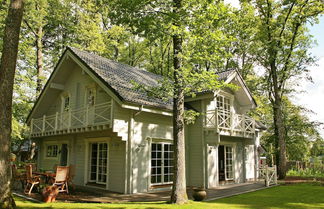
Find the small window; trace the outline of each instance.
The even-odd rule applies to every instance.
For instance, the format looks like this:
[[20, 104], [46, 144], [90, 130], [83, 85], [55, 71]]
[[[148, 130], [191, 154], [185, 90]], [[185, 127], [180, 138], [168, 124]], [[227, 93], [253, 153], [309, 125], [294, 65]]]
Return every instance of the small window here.
[[64, 102], [63, 100], [64, 104], [63, 102], [64, 106], [64, 111], [69, 111], [70, 107], [70, 98], [71, 97], [68, 96], [64, 97]]
[[58, 151], [58, 145], [48, 145], [47, 148], [46, 157], [57, 157]]
[[94, 106], [95, 104], [95, 90], [93, 89], [88, 89], [87, 94], [87, 105], [90, 106]]

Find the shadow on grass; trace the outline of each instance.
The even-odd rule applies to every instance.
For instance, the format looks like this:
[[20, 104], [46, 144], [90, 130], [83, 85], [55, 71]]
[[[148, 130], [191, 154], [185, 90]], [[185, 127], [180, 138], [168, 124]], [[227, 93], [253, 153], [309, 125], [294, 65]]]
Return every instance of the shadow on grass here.
[[256, 209], [263, 208], [263, 209], [272, 208], [284, 209], [289, 208], [305, 209], [308, 208], [324, 208], [324, 187], [322, 186], [310, 184], [296, 184], [292, 185], [285, 185], [271, 188], [264, 190], [249, 193], [231, 197], [221, 199], [208, 202], [211, 203], [216, 203], [228, 206], [237, 207]]

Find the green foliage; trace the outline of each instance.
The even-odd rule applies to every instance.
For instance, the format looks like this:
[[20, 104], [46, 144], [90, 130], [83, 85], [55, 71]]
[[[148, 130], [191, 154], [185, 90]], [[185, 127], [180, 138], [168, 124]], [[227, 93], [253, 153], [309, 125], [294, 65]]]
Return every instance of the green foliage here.
[[312, 143], [312, 147], [310, 151], [311, 152], [311, 156], [316, 157], [323, 157], [323, 162], [324, 160], [324, 142], [323, 138], [319, 138], [319, 137], [314, 141]]
[[[312, 121], [308, 118], [309, 111], [301, 106], [294, 105], [289, 99], [285, 97], [284, 100], [284, 109], [283, 111], [284, 115], [285, 135], [287, 146], [287, 154], [288, 160], [295, 160], [302, 161], [307, 160], [315, 154], [311, 152], [311, 145], [314, 140], [321, 142], [322, 140], [317, 129], [319, 128], [320, 123]], [[274, 129], [272, 121], [272, 107], [267, 98], [263, 97], [258, 97], [257, 100], [259, 106], [253, 113], [254, 117], [263, 122], [268, 128], [267, 132], [264, 133], [261, 139], [262, 143], [267, 149], [269, 154], [276, 156], [278, 150], [275, 148], [277, 143], [274, 136]]]
[[294, 168], [288, 171], [287, 174], [289, 176], [297, 176], [301, 177], [316, 178], [324, 178], [324, 164], [318, 161], [308, 165], [310, 166], [306, 167], [308, 168], [302, 169], [298, 169]]

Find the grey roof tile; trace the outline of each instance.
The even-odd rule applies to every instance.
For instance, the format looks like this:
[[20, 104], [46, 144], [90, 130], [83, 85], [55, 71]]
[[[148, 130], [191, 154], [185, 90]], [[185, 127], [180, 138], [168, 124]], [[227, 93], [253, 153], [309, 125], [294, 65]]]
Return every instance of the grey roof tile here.
[[[158, 85], [158, 81], [164, 77], [141, 69], [117, 62], [108, 59], [97, 55], [92, 53], [87, 52], [71, 47], [67, 47], [97, 74], [101, 79], [105, 81], [120, 98], [127, 102], [142, 105], [165, 109], [172, 110], [172, 100], [166, 101], [159, 98], [154, 98], [149, 96], [144, 92], [135, 90], [133, 86], [132, 81], [134, 81], [142, 85], [149, 86], [154, 86]], [[218, 73], [220, 80], [226, 80], [229, 75], [233, 72], [233, 70], [229, 70]]]

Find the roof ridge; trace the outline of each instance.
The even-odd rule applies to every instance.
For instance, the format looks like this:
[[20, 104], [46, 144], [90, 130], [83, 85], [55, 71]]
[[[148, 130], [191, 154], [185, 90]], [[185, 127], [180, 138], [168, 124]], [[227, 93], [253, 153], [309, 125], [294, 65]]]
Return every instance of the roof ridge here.
[[157, 77], [163, 78], [163, 76], [158, 74], [153, 73], [143, 68], [141, 68], [129, 65], [125, 63], [116, 61], [114, 60], [109, 59], [103, 56], [99, 55], [94, 52], [80, 49], [75, 47], [68, 46], [66, 47], [73, 51], [78, 51], [78, 52], [87, 54], [93, 56], [98, 59], [98, 58], [103, 60], [104, 61], [110, 62], [115, 64], [122, 65], [125, 67], [129, 68], [134, 71], [139, 70], [146, 73], [150, 74]]

